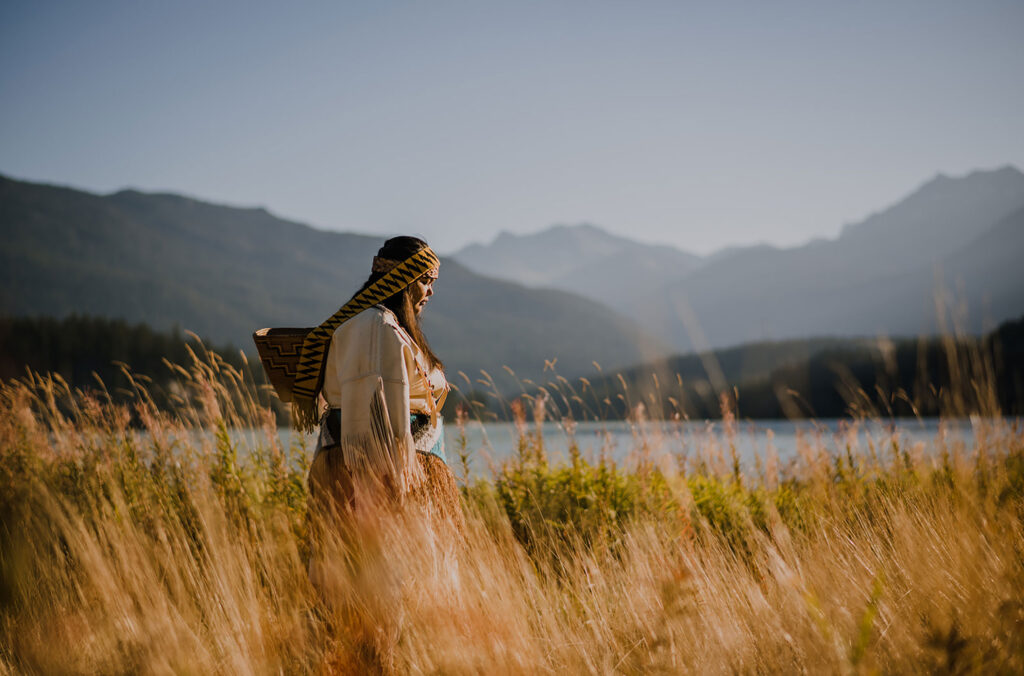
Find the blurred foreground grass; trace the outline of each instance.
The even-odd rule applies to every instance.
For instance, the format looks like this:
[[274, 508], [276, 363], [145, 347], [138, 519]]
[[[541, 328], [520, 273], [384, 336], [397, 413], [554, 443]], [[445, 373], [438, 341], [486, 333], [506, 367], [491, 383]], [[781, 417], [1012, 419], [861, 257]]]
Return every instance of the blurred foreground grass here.
[[[938, 436], [930, 446], [902, 447], [898, 435], [864, 442], [852, 420], [835, 440], [805, 439], [792, 463], [767, 454], [746, 471], [736, 463], [728, 398], [722, 432], [686, 458], [639, 445], [625, 466], [572, 452], [566, 465], [549, 464], [539, 432], [519, 416], [519, 455], [462, 489], [469, 526], [464, 538], [433, 530], [419, 512], [370, 514], [323, 542], [313, 542], [306, 513], [305, 475], [311, 449], [281, 447], [272, 412], [258, 406], [253, 383], [211, 354], [178, 371], [175, 409], [158, 411], [140, 383], [132, 409], [67, 387], [57, 378], [39, 377], [3, 385], [0, 396], [0, 673], [492, 673], [863, 672], [1024, 673], [1024, 430], [992, 411], [975, 419], [972, 445]], [[326, 599], [310, 585], [306, 571], [310, 550], [326, 551]], [[463, 437], [450, 457], [470, 454]], [[231, 429], [257, 430], [239, 438]]]

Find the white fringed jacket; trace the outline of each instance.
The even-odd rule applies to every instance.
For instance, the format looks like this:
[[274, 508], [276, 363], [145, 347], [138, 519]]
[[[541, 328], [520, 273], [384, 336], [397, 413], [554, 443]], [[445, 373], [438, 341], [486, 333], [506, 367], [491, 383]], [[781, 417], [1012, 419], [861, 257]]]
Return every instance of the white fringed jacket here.
[[[328, 351], [322, 394], [330, 408], [340, 409], [340, 447], [346, 467], [355, 472], [365, 470], [377, 476], [393, 476], [400, 494], [418, 485], [424, 479], [415, 456], [416, 450], [427, 451], [442, 438], [440, 412], [449, 387], [441, 369], [430, 370], [426, 359], [413, 340], [399, 324], [394, 314], [382, 306], [374, 306], [345, 321], [334, 333]], [[414, 412], [431, 416], [428, 433], [414, 442], [410, 429], [410, 417]]]

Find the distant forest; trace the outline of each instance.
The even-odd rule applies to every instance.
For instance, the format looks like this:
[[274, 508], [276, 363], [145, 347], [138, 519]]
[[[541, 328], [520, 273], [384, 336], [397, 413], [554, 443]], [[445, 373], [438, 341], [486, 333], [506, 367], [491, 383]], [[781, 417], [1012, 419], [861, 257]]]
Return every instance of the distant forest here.
[[[889, 417], [994, 415], [1024, 416], [1024, 318], [1004, 323], [985, 337], [954, 336], [895, 339], [762, 343], [699, 354], [689, 354], [575, 383], [552, 379], [542, 389], [576, 419], [619, 419], [637, 415], [637, 406], [642, 403], [644, 415], [655, 418], [715, 419], [721, 416], [723, 400], [738, 417], [756, 419], [791, 418]], [[532, 388], [530, 395], [542, 394], [540, 388]]]
[[144, 385], [159, 407], [167, 405], [169, 385], [178, 377], [168, 363], [188, 368], [192, 361], [191, 352], [205, 359], [208, 351], [217, 354], [224, 362], [238, 369], [246, 369], [258, 384], [266, 382], [258, 363], [248, 365], [238, 349], [227, 345], [213, 346], [179, 330], [159, 332], [144, 324], [133, 324], [117, 319], [73, 315], [62, 319], [43, 317], [0, 317], [0, 381], [24, 377], [30, 373], [57, 374], [72, 388], [105, 392], [117, 403], [126, 403], [135, 398], [132, 380]]
[[[651, 418], [718, 419], [724, 404], [741, 419], [950, 416], [993, 415], [1024, 416], [1024, 318], [1006, 322], [985, 337], [953, 336], [907, 339], [817, 339], [756, 343], [698, 354], [681, 355], [653, 363], [569, 381], [552, 373], [546, 383], [523, 382], [523, 391], [529, 401], [538, 396], [546, 397], [548, 408], [578, 420], [624, 419], [641, 415]], [[473, 384], [457, 382], [469, 391], [462, 401], [496, 419], [509, 419], [513, 414], [512, 397], [496, 397], [480, 379]]]
[[[1010, 415], [1024, 415], [1024, 318], [1007, 322], [985, 337], [944, 337], [882, 341], [832, 339], [754, 344], [726, 350], [680, 356], [618, 372], [571, 381], [553, 376], [544, 386], [527, 381], [521, 390], [528, 398], [547, 394], [549, 414], [570, 415], [577, 420], [635, 417], [639, 403], [648, 417], [719, 418], [723, 399], [742, 418], [840, 417], [862, 415], [887, 417], [985, 414], [997, 411]], [[168, 363], [189, 368], [191, 351], [216, 353], [225, 363], [242, 370], [259, 386], [267, 383], [257, 359], [232, 346], [203, 344], [180, 331], [158, 332], [145, 325], [97, 317], [73, 316], [62, 319], [36, 317], [0, 318], [0, 381], [21, 378], [30, 372], [59, 374], [72, 388], [107, 392], [113, 400], [128, 403], [135, 397], [127, 372], [147, 387], [158, 405], [167, 405], [169, 388], [178, 376]], [[485, 392], [478, 381], [469, 385], [448, 374], [459, 389], [448, 401], [446, 414], [453, 415], [456, 405], [468, 403], [483, 419], [509, 420], [515, 396]], [[286, 420], [284, 406], [275, 401], [281, 423]]]

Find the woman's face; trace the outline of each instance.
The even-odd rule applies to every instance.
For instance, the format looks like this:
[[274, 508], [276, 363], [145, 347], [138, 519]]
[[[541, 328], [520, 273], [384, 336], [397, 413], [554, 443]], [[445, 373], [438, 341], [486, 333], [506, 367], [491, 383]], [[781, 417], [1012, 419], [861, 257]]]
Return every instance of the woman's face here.
[[411, 300], [417, 315], [421, 313], [429, 299], [433, 294], [433, 285], [436, 279], [425, 274], [415, 280], [410, 286], [410, 290]]

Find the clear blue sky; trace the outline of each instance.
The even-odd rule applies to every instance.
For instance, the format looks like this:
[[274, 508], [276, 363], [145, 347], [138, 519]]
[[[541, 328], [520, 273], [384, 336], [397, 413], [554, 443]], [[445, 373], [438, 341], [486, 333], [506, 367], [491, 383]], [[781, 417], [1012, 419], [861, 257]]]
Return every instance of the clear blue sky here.
[[1024, 2], [689, 2], [580, 1], [287, 3], [283, 2], [5, 2], [0, 5], [0, 173], [105, 192], [127, 187], [183, 193], [228, 204], [265, 206], [277, 214], [320, 227], [370, 233], [416, 232], [447, 253], [470, 241], [489, 241], [498, 231], [533, 232], [555, 223], [591, 222], [632, 237], [706, 253], [722, 246], [761, 241], [789, 245], [824, 236], [897, 200], [939, 171], [951, 175], [1012, 164], [1024, 169]]

